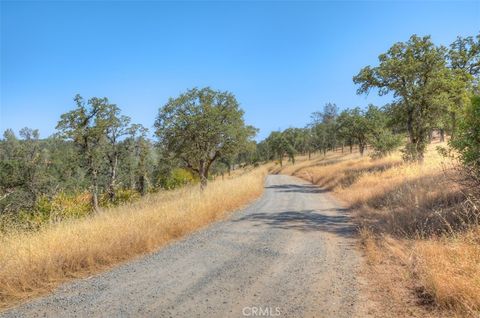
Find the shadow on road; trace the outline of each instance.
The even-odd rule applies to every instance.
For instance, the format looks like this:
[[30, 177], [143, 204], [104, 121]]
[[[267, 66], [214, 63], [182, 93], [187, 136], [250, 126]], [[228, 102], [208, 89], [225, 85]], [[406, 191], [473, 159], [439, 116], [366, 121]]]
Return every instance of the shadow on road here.
[[[248, 214], [238, 219], [232, 220], [235, 222], [251, 222], [253, 226], [270, 226], [279, 229], [290, 229], [304, 232], [315, 231], [320, 231], [327, 232], [346, 237], [350, 237], [354, 235], [356, 227], [352, 224], [348, 214], [348, 209], [340, 208], [328, 208], [330, 209], [310, 210], [306, 209], [300, 210], [285, 210], [260, 212]], [[279, 185], [271, 185], [264, 188], [271, 189], [277, 193], [284, 193], [317, 194], [326, 192], [327, 191], [314, 185], [306, 184], [283, 184]]]
[[278, 190], [275, 192], [288, 192], [307, 193], [322, 193], [326, 192], [325, 190], [318, 187], [319, 186], [311, 185], [304, 185], [288, 184], [285, 184], [281, 185], [275, 185], [267, 186], [264, 188], [269, 189], [274, 189]]
[[[286, 211], [270, 213], [255, 213], [247, 215], [239, 219], [234, 220], [234, 222], [252, 222], [254, 226], [260, 226], [264, 225], [271, 226], [278, 229], [291, 229], [305, 232], [312, 231], [322, 231], [336, 234], [341, 236], [350, 237], [354, 234], [355, 228], [350, 221], [348, 216], [342, 215], [331, 216], [322, 214], [322, 210], [302, 210], [300, 211]], [[335, 209], [342, 214], [346, 213], [347, 209]]]

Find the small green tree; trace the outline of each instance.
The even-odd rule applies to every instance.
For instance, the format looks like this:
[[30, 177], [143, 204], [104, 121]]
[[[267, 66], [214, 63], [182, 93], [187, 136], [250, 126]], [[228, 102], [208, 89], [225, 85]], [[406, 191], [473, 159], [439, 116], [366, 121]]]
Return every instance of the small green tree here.
[[94, 210], [98, 210], [99, 202], [98, 200], [100, 175], [101, 169], [104, 162], [106, 150], [106, 133], [109, 123], [109, 109], [110, 105], [107, 98], [92, 98], [86, 102], [79, 94], [74, 98], [76, 105], [76, 109], [62, 115], [56, 127], [62, 137], [72, 141], [77, 147], [79, 155], [81, 159], [81, 163], [87, 172], [88, 177], [90, 181], [90, 190], [92, 197], [92, 206]]
[[369, 129], [368, 138], [370, 144], [374, 151], [371, 153], [371, 157], [376, 158], [381, 158], [391, 153], [401, 145], [402, 139], [401, 135], [394, 134], [388, 126], [389, 120], [385, 111], [373, 105], [369, 105], [367, 112], [365, 113], [365, 117], [368, 123]]
[[470, 101], [472, 86], [478, 85], [478, 77], [480, 74], [480, 33], [475, 38], [471, 36], [463, 38], [459, 37], [451, 44], [447, 54], [448, 66], [452, 70], [452, 74], [449, 85], [448, 94], [444, 100], [446, 111], [449, 115], [449, 124], [451, 139], [455, 139], [458, 115]]
[[110, 202], [114, 202], [117, 185], [118, 171], [118, 166], [121, 154], [121, 139], [130, 134], [131, 134], [130, 117], [121, 115], [121, 109], [116, 105], [107, 103], [105, 106], [105, 116], [103, 119], [105, 127], [105, 134], [106, 140], [105, 149], [106, 156], [108, 163], [109, 170], [108, 177], [108, 184], [107, 191]]
[[152, 152], [153, 146], [147, 137], [148, 129], [139, 124], [132, 124], [128, 130], [128, 137], [122, 142], [120, 151], [121, 167], [120, 172], [123, 170], [124, 183], [129, 184], [129, 188], [137, 190], [142, 195], [146, 194], [151, 183], [150, 178], [152, 174], [153, 163]]
[[206, 187], [210, 168], [213, 163], [223, 156], [227, 157], [232, 154], [238, 153], [243, 150], [256, 132], [254, 128], [245, 124], [242, 111], [233, 93], [213, 90], [207, 87], [202, 89], [192, 88], [175, 99], [171, 98], [160, 110], [155, 123], [157, 137], [167, 153], [181, 160], [186, 167], [199, 176], [202, 190]]
[[275, 157], [279, 160], [280, 166], [283, 166], [283, 159], [286, 154], [291, 160], [294, 165], [295, 162], [295, 150], [293, 146], [289, 142], [284, 133], [277, 131], [273, 131], [266, 140]]
[[295, 155], [298, 153], [305, 153], [303, 152], [304, 146], [304, 134], [301, 128], [288, 128], [282, 132], [282, 136], [284, 137], [289, 149], [287, 152], [292, 161], [292, 163], [295, 163]]
[[480, 185], [480, 96], [474, 96], [471, 101], [470, 106], [469, 104], [459, 122], [457, 138], [450, 141], [450, 145], [459, 152], [461, 161], [470, 173], [477, 181]]
[[352, 124], [353, 119], [351, 116], [350, 112], [347, 110], [343, 110], [339, 115], [337, 119], [337, 131], [338, 135], [342, 140], [348, 144], [350, 149], [350, 153], [354, 152], [353, 151], [353, 146], [356, 138], [355, 137], [355, 132], [353, 128], [353, 122]]
[[11, 129], [7, 129], [3, 134], [4, 139], [0, 141], [0, 213], [3, 212], [15, 213], [21, 210], [27, 210], [33, 207], [39, 196], [51, 189], [52, 178], [48, 173], [48, 167], [46, 155], [44, 147], [39, 138], [39, 131], [24, 127], [20, 131], [21, 140], [17, 138]]
[[312, 126], [312, 148], [321, 152], [322, 152], [325, 156], [330, 144], [329, 141], [329, 137], [330, 127], [326, 124], [321, 122], [319, 123], [313, 123]]
[[312, 127], [319, 126], [316, 130], [317, 136], [323, 140], [317, 140], [317, 144], [320, 144], [327, 149], [323, 149], [324, 153], [329, 149], [333, 150], [336, 149], [338, 141], [337, 130], [337, 126], [336, 122], [338, 114], [338, 108], [336, 104], [330, 102], [325, 104], [322, 111], [315, 112], [311, 114], [312, 122]]
[[151, 174], [150, 169], [152, 165], [151, 152], [151, 146], [150, 141], [146, 138], [147, 129], [142, 127], [139, 137], [136, 140], [136, 149], [135, 154], [137, 158], [136, 176], [137, 184], [136, 188], [142, 196], [146, 194], [150, 185], [149, 174]]
[[299, 151], [303, 154], [308, 154], [308, 159], [310, 160], [311, 159], [311, 155], [314, 150], [313, 133], [311, 128], [310, 127], [306, 127], [302, 129], [301, 128], [300, 141], [300, 147]]
[[265, 139], [258, 143], [256, 147], [256, 155], [259, 161], [267, 161], [272, 160], [274, 159], [274, 155], [273, 151], [268, 142], [267, 139]]
[[355, 138], [358, 144], [360, 154], [363, 156], [368, 143], [369, 139], [368, 139], [371, 128], [368, 121], [364, 114], [363, 110], [357, 107], [348, 111], [351, 119], [350, 123], [354, 138]]
[[371, 128], [367, 119], [364, 114], [364, 111], [357, 107], [356, 108], [344, 110], [339, 116], [337, 120], [337, 126], [338, 132], [340, 136], [347, 140], [355, 140], [358, 145], [360, 154], [363, 156], [369, 140], [369, 135]]

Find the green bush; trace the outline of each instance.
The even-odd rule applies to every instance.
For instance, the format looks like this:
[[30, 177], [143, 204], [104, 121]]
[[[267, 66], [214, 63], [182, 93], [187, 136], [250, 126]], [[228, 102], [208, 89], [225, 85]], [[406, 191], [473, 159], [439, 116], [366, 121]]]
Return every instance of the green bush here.
[[394, 134], [389, 131], [385, 130], [382, 134], [372, 139], [370, 143], [374, 151], [369, 155], [373, 158], [381, 158], [389, 154], [395, 150], [400, 146], [402, 141], [402, 137]]
[[456, 137], [450, 141], [450, 146], [459, 152], [459, 157], [463, 165], [475, 176], [480, 179], [480, 96], [474, 96], [471, 101], [471, 103], [467, 106], [463, 115], [460, 120]]
[[189, 171], [185, 169], [181, 168], [174, 168], [168, 176], [162, 176], [159, 181], [160, 187], [169, 190], [181, 187], [189, 184], [198, 182], [198, 178]]
[[137, 200], [140, 198], [140, 194], [138, 191], [131, 189], [117, 189], [115, 193], [115, 196], [113, 202], [111, 202], [108, 193], [104, 193], [101, 195], [100, 202], [100, 206], [105, 207], [111, 207], [120, 205], [132, 202]]
[[416, 144], [410, 143], [409, 141], [401, 151], [403, 160], [407, 162], [412, 162], [421, 161], [423, 158], [424, 154], [427, 144], [424, 142], [420, 142]]
[[37, 229], [47, 223], [56, 222], [71, 218], [78, 218], [87, 216], [92, 212], [91, 203], [91, 195], [87, 192], [72, 194], [61, 192], [51, 196], [43, 195], [38, 198], [33, 208], [28, 210], [22, 210], [17, 213], [8, 215], [8, 218], [3, 218], [2, 223], [9, 223], [10, 228]]
[[[6, 213], [0, 214], [0, 232], [4, 232], [8, 230], [19, 229], [38, 229], [45, 224], [73, 218], [81, 218], [90, 215], [93, 211], [91, 203], [91, 194], [87, 192], [68, 194], [63, 191], [52, 196], [43, 195], [39, 197], [35, 203], [33, 208], [29, 209], [23, 209], [15, 213]], [[111, 207], [135, 201], [141, 197], [137, 191], [129, 189], [120, 189], [116, 191], [115, 200], [110, 202], [107, 193], [101, 194], [100, 203], [101, 207]]]

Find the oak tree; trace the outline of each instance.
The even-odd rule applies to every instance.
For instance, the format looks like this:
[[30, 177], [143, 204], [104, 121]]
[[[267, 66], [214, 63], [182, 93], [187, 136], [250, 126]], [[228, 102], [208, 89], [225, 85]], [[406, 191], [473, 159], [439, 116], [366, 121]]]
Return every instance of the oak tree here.
[[357, 94], [367, 93], [373, 88], [377, 88], [379, 95], [393, 93], [395, 100], [395, 112], [396, 120], [404, 124], [408, 132], [410, 141], [405, 150], [405, 159], [423, 161], [424, 154], [428, 140], [429, 135], [442, 111], [442, 104], [438, 98], [448, 89], [448, 83], [445, 79], [449, 76], [445, 60], [445, 48], [434, 45], [429, 36], [420, 37], [413, 34], [407, 42], [401, 42], [394, 44], [386, 53], [379, 55], [379, 65], [374, 67], [368, 66], [362, 69], [353, 79], [354, 83], [360, 85]]
[[176, 98], [171, 98], [160, 110], [155, 122], [156, 134], [160, 143], [168, 153], [182, 161], [183, 165], [199, 176], [202, 190], [206, 187], [210, 169], [213, 163], [221, 157], [228, 157], [232, 154], [238, 153], [244, 149], [256, 132], [254, 128], [245, 124], [243, 116], [244, 113], [232, 92], [214, 90], [208, 87], [200, 89], [194, 88], [187, 91]]

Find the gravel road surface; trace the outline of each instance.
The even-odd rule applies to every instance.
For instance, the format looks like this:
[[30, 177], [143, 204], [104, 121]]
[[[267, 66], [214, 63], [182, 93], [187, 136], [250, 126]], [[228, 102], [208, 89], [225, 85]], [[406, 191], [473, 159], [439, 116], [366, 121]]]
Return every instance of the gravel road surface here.
[[65, 284], [48, 296], [34, 300], [3, 313], [0, 317], [256, 317], [260, 316], [281, 317], [351, 317], [357, 315], [360, 306], [358, 272], [360, 257], [352, 237], [353, 229], [347, 214], [330, 195], [319, 188], [297, 178], [281, 175], [271, 175], [267, 177], [264, 195], [250, 206], [234, 214], [227, 220], [218, 222], [183, 239], [175, 242], [155, 253], [92, 277]]

